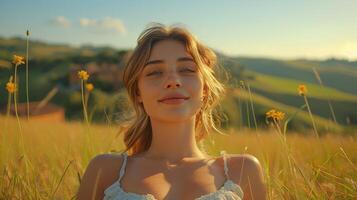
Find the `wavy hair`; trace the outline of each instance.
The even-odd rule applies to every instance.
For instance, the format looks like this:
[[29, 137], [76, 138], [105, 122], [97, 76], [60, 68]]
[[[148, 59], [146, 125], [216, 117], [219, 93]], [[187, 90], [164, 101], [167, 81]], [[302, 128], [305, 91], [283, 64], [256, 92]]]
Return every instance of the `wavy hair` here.
[[127, 121], [128, 125], [124, 131], [124, 141], [126, 148], [124, 151], [128, 151], [132, 155], [145, 151], [151, 146], [152, 134], [150, 119], [146, 113], [143, 106], [138, 100], [137, 96], [138, 92], [138, 80], [139, 76], [150, 56], [152, 49], [157, 42], [170, 39], [181, 42], [185, 47], [188, 53], [190, 53], [197, 65], [203, 79], [205, 90], [202, 107], [196, 115], [195, 128], [195, 134], [196, 142], [200, 141], [208, 135], [210, 131], [214, 130], [221, 133], [216, 126], [220, 123], [219, 111], [216, 108], [225, 91], [224, 84], [219, 81], [214, 70], [217, 64], [216, 54], [209, 48], [200, 43], [188, 30], [181, 26], [167, 26], [157, 23], [152, 23], [140, 35], [137, 41], [137, 45], [130, 55], [126, 63], [123, 74], [123, 82], [127, 90], [130, 103], [134, 109], [134, 114], [131, 119]]

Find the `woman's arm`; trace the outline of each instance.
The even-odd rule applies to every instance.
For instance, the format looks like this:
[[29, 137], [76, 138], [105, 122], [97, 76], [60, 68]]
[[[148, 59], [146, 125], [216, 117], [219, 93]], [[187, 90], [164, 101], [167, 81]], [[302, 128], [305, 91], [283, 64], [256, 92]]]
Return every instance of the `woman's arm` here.
[[234, 181], [242, 187], [244, 194], [243, 200], [266, 200], [266, 185], [265, 187], [263, 172], [262, 167], [258, 159], [254, 156], [247, 154], [242, 155], [234, 155], [229, 157], [230, 160], [230, 164], [235, 171], [231, 172], [233, 181]]
[[113, 183], [117, 180], [119, 174], [119, 170], [122, 161], [121, 156], [108, 154], [101, 154], [92, 159], [89, 164], [82, 178], [80, 186], [77, 193], [77, 200], [102, 200], [104, 196], [104, 190]]
[[80, 200], [85, 200], [99, 199], [103, 199], [103, 195], [99, 190], [98, 185], [100, 186], [101, 185], [100, 181], [101, 179], [100, 177], [103, 172], [102, 171], [100, 166], [103, 159], [101, 156], [97, 156], [91, 160], [81, 180], [81, 183], [77, 193], [77, 199]]

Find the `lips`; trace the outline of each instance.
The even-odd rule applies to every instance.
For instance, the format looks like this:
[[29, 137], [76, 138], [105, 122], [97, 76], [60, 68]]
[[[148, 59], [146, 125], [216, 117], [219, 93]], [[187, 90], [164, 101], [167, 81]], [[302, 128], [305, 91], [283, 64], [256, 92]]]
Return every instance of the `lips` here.
[[158, 100], [159, 102], [170, 101], [186, 100], [190, 98], [189, 97], [179, 94], [171, 94], [169, 95], [168, 95]]

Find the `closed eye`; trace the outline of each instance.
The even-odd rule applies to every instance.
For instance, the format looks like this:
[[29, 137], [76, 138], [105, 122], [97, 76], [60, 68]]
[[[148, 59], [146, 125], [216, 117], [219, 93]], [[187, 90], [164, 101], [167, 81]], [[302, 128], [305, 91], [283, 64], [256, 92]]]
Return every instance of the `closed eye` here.
[[149, 76], [161, 74], [163, 73], [160, 71], [154, 71], [149, 73], [145, 76]]
[[196, 71], [189, 68], [185, 68], [180, 71], [184, 72], [196, 72]]

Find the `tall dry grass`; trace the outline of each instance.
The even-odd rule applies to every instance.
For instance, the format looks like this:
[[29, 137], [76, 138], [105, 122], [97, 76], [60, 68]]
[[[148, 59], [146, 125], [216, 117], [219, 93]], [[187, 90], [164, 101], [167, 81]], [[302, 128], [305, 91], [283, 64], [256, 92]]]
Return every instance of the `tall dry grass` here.
[[[19, 129], [15, 118], [7, 118], [0, 115], [1, 137], [0, 156], [0, 199], [73, 199], [86, 166], [91, 158], [100, 153], [119, 151], [123, 149], [122, 136], [117, 134], [118, 126], [114, 125], [92, 125], [88, 126], [84, 124], [72, 122], [62, 123], [44, 123], [37, 121], [20, 119], [23, 127], [24, 153], [19, 143]], [[292, 133], [286, 136], [286, 144], [282, 143], [276, 131], [272, 130], [258, 130], [258, 133], [247, 130], [236, 131], [232, 130], [227, 131], [228, 136], [213, 134], [211, 138], [215, 142], [205, 141], [205, 146], [209, 154], [218, 156], [221, 149], [233, 154], [246, 153], [255, 155], [261, 162], [266, 180], [269, 199], [357, 199], [357, 171], [356, 167], [357, 159], [357, 143], [355, 137], [342, 137], [328, 134], [319, 138], [314, 137], [312, 132], [310, 137]], [[294, 163], [289, 163], [287, 157], [287, 148]]]

